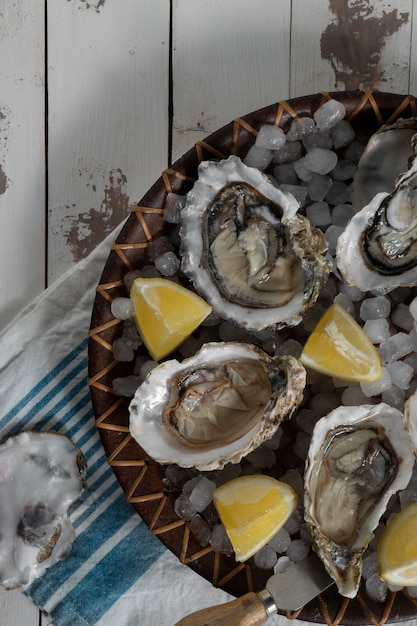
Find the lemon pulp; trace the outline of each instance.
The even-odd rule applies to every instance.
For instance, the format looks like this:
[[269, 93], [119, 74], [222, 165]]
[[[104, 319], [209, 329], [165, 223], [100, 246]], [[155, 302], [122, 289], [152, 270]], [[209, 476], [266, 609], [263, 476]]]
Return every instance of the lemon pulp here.
[[135, 309], [135, 323], [144, 343], [153, 359], [158, 361], [177, 349], [192, 333], [210, 313], [212, 309], [203, 299], [190, 290], [170, 280], [161, 278], [138, 278], [133, 283], [130, 293]]
[[236, 560], [242, 562], [247, 560], [265, 545], [284, 525], [296, 507], [297, 497], [292, 488], [287, 484], [266, 475], [250, 475], [237, 478], [226, 483], [215, 490], [213, 494], [213, 500], [234, 550]]
[[308, 338], [300, 357], [301, 362], [306, 366], [322, 373], [349, 381], [368, 382], [378, 379], [382, 373], [381, 362], [377, 351], [367, 335], [356, 321], [346, 310], [343, 306], [336, 302], [328, 308]]
[[392, 584], [403, 586], [413, 586], [417, 585], [417, 503], [413, 503], [405, 508], [394, 516], [389, 523], [380, 538], [377, 549], [377, 556], [378, 570], [380, 577]]

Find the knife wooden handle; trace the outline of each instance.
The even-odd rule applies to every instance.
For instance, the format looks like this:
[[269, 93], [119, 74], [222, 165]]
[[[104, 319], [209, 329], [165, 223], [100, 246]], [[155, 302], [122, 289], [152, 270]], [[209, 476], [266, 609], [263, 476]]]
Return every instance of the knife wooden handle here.
[[189, 615], [180, 620], [175, 626], [260, 626], [266, 622], [268, 618], [268, 614], [263, 602], [255, 592], [250, 592], [235, 600], [216, 606], [200, 610]]

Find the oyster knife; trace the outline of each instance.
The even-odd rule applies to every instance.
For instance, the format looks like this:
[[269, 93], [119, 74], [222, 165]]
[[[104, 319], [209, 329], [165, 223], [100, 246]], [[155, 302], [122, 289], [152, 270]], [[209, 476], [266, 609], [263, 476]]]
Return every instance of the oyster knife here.
[[268, 581], [264, 590], [257, 593], [250, 592], [237, 599], [221, 605], [200, 610], [183, 618], [174, 626], [259, 626], [267, 621], [269, 616], [275, 613], [279, 610], [294, 611], [300, 608], [334, 583], [326, 571], [317, 555], [313, 554], [300, 562], [295, 564], [282, 573], [274, 574]]

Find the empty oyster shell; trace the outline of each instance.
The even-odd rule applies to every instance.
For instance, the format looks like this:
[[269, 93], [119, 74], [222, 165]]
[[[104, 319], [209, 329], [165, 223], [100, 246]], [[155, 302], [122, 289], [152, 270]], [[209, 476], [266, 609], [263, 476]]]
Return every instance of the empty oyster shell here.
[[355, 596], [359, 587], [362, 570], [362, 556], [369, 543], [392, 494], [406, 487], [411, 477], [415, 458], [401, 412], [381, 402], [377, 405], [347, 406], [339, 407], [317, 422], [313, 434], [306, 464], [305, 479], [305, 519], [311, 535], [314, 547], [342, 595], [351, 598]]
[[43, 574], [47, 568], [68, 555], [75, 536], [72, 525], [67, 516], [68, 507], [81, 495], [85, 487], [86, 464], [83, 455], [66, 436], [50, 432], [23, 432], [9, 439], [0, 446], [0, 581], [3, 586], [9, 589], [25, 585]]
[[327, 248], [323, 233], [297, 212], [299, 205], [293, 196], [280, 190], [269, 182], [268, 178], [257, 169], [244, 165], [238, 157], [232, 156], [220, 162], [209, 161], [200, 163], [197, 182], [187, 196], [186, 206], [181, 213], [181, 241], [182, 269], [192, 280], [196, 289], [210, 304], [219, 315], [251, 330], [259, 330], [271, 326], [295, 325], [300, 322], [303, 314], [315, 301], [330, 272], [331, 264], [323, 255]]
[[201, 470], [221, 469], [228, 462], [235, 463], [275, 433], [283, 419], [290, 416], [302, 400], [306, 374], [303, 366], [293, 356], [271, 357], [254, 346], [242, 343], [213, 343], [206, 343], [194, 356], [186, 359], [181, 363], [175, 360], [166, 361], [154, 368], [137, 390], [129, 406], [131, 434], [150, 457], [162, 464], [175, 463], [184, 467], [195, 467]]
[[410, 168], [406, 172], [399, 176], [391, 193], [383, 192], [377, 193], [365, 207], [355, 214], [339, 238], [336, 253], [337, 265], [345, 282], [357, 287], [364, 291], [377, 289], [387, 292], [399, 286], [411, 286], [417, 283], [417, 135], [413, 135], [411, 146], [413, 158]]

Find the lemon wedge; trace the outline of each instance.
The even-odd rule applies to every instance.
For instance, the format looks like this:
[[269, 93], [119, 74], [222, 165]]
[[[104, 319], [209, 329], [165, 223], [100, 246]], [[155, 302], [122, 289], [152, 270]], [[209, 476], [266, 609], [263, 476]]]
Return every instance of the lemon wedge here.
[[246, 561], [265, 545], [284, 525], [297, 506], [297, 496], [290, 486], [267, 475], [249, 475], [236, 478], [218, 487], [213, 493], [213, 500], [234, 550], [236, 560], [240, 562]]
[[394, 585], [407, 586], [413, 586], [417, 585], [417, 502], [406, 507], [392, 518], [379, 540], [377, 550], [377, 555], [378, 571], [381, 578]]
[[366, 382], [377, 380], [382, 374], [381, 362], [377, 351], [367, 335], [351, 315], [339, 303], [335, 302], [326, 311], [309, 337], [300, 356], [300, 360], [304, 365], [322, 373], [349, 381]]
[[130, 297], [133, 301], [135, 310], [134, 318], [135, 323], [144, 343], [153, 359], [158, 361], [177, 349], [192, 333], [210, 313], [212, 309], [205, 301], [192, 291], [170, 280], [161, 278], [138, 278], [133, 282], [130, 292]]

